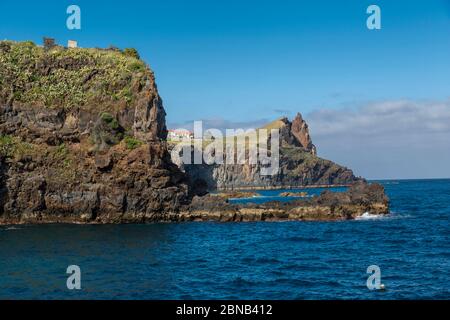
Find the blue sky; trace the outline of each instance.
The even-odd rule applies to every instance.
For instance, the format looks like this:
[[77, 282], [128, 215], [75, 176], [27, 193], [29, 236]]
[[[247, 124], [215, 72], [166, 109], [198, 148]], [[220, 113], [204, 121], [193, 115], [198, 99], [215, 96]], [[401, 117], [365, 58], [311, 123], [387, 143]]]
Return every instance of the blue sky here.
[[[189, 121], [207, 119], [228, 124], [261, 122], [285, 115], [292, 116], [299, 111], [319, 125], [324, 124], [316, 119], [321, 110], [367, 110], [367, 104], [402, 101], [426, 105], [430, 102], [447, 103], [450, 96], [450, 0], [414, 1], [349, 0], [337, 1], [210, 1], [183, 0], [145, 1], [75, 1], [43, 1], [30, 3], [23, 1], [1, 1], [0, 6], [0, 39], [31, 40], [40, 43], [43, 36], [52, 36], [62, 43], [74, 38], [83, 47], [106, 47], [112, 44], [119, 47], [135, 47], [154, 70], [171, 126], [181, 125]], [[402, 173], [401, 163], [387, 163], [384, 171], [375, 164], [364, 166], [364, 159], [356, 150], [350, 151], [351, 158], [328, 146], [326, 137], [320, 135], [322, 128], [317, 128], [316, 143], [324, 155], [354, 168], [357, 173], [375, 178], [392, 177], [383, 174], [388, 169], [397, 168], [398, 177], [411, 177], [417, 170], [413, 169]], [[66, 29], [66, 7], [71, 4], [78, 4], [82, 11], [82, 31], [70, 31]], [[366, 28], [366, 8], [371, 4], [380, 5], [382, 12], [382, 30], [371, 31]], [[422, 177], [450, 176], [448, 169], [440, 168]]]

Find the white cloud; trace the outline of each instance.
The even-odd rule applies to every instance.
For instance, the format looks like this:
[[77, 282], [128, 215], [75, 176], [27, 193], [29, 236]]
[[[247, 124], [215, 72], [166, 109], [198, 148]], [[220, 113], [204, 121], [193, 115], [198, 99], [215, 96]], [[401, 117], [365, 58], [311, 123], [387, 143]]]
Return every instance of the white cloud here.
[[310, 127], [313, 141], [318, 148], [319, 155], [350, 167], [359, 175], [369, 178], [425, 178], [450, 177], [450, 100], [419, 102], [404, 100], [373, 103], [350, 109], [323, 109], [310, 113], [305, 117]]
[[398, 101], [388, 101], [370, 104], [354, 109], [323, 109], [311, 113], [306, 117], [312, 131], [313, 137], [321, 138], [326, 137], [333, 137], [345, 135], [352, 135], [369, 136], [376, 135], [380, 137], [387, 135], [399, 134], [399, 135], [447, 133], [450, 132], [450, 100], [442, 102], [416, 102], [404, 100]]

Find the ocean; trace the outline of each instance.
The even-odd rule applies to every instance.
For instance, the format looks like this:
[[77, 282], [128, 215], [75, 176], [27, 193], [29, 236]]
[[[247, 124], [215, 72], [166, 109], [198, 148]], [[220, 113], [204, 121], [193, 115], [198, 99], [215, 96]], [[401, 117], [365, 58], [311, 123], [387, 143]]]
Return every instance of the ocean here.
[[[0, 227], [0, 299], [319, 299], [450, 299], [450, 180], [400, 180], [396, 181], [382, 181], [391, 200], [391, 215], [384, 217], [369, 216], [353, 221], [331, 222], [304, 222], [190, 223], [134, 225], [28, 225]], [[381, 272], [381, 282], [387, 290], [369, 290], [366, 284], [368, 278], [367, 267], [377, 265]], [[68, 265], [78, 265], [81, 271], [81, 290], [69, 290], [66, 285]], [[272, 191], [261, 191], [262, 197], [238, 201], [273, 201], [282, 190]], [[321, 189], [302, 190], [314, 195]]]

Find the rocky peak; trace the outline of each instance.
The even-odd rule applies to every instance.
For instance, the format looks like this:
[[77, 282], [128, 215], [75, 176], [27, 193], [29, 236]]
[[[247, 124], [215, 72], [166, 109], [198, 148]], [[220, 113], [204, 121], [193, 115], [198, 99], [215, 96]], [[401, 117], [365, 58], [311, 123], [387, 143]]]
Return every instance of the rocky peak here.
[[311, 153], [315, 155], [316, 153], [316, 147], [313, 145], [312, 140], [310, 136], [308, 124], [306, 122], [302, 117], [301, 113], [297, 113], [296, 117], [294, 119], [291, 124], [291, 133], [296, 139], [300, 144], [300, 146], [311, 152]]
[[286, 117], [281, 118], [270, 124], [264, 128], [276, 128], [280, 130], [281, 144], [285, 146], [291, 146], [300, 147], [316, 156], [316, 148], [312, 142], [309, 131], [309, 128], [306, 122], [302, 117], [303, 116], [298, 112], [296, 116], [292, 122]]

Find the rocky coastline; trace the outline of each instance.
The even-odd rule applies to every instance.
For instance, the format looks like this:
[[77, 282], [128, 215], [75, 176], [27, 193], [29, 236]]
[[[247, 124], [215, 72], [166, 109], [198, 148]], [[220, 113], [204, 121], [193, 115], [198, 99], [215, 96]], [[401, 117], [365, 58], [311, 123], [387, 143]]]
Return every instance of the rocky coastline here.
[[[229, 178], [222, 185], [224, 190], [291, 188], [350, 185], [346, 193], [333, 193], [326, 191], [319, 197], [293, 201], [288, 204], [276, 203], [239, 205], [230, 203], [226, 197], [215, 197], [198, 188], [199, 178], [171, 162], [167, 141], [166, 114], [156, 86], [154, 75], [148, 66], [136, 56], [129, 56], [126, 50], [72, 49], [58, 47], [46, 49], [27, 42], [0, 41], [0, 225], [13, 224], [73, 223], [86, 224], [211, 221], [339, 220], [354, 218], [367, 212], [374, 214], [388, 214], [389, 203], [381, 186], [356, 178], [350, 170], [316, 156], [316, 148], [311, 141], [306, 123], [298, 116], [293, 123], [282, 121], [281, 127], [285, 160], [281, 178], [252, 184], [246, 182], [253, 177], [256, 182], [258, 169], [249, 171], [242, 167], [218, 168], [223, 172], [215, 176], [216, 186], [224, 176]], [[246, 183], [237, 183], [237, 176], [244, 176]], [[246, 177], [242, 172], [252, 173]]]
[[363, 181], [354, 184], [345, 192], [336, 192], [324, 191], [321, 195], [306, 199], [302, 199], [286, 202], [275, 201], [262, 204], [233, 204], [228, 202], [227, 199], [219, 199], [215, 196], [195, 197], [190, 205], [179, 214], [176, 221], [208, 221], [231, 222], [272, 221], [328, 221], [351, 220], [361, 216], [366, 213], [374, 215], [385, 215], [389, 214], [389, 200], [385, 194], [384, 189], [380, 184], [369, 184]]
[[0, 225], [21, 224], [53, 224], [57, 223], [76, 224], [114, 224], [147, 223], [192, 222], [252, 222], [265, 221], [269, 222], [284, 221], [332, 221], [353, 220], [365, 214], [378, 215], [389, 215], [389, 200], [384, 192], [384, 188], [378, 184], [368, 184], [364, 182], [358, 182], [351, 186], [346, 192], [336, 193], [325, 191], [320, 196], [287, 202], [281, 202], [275, 201], [262, 204], [231, 204], [227, 196], [219, 195], [195, 196], [190, 204], [181, 206], [179, 211], [175, 213], [130, 213], [120, 214], [116, 213], [100, 214], [94, 219], [81, 215], [64, 216], [56, 213], [39, 217], [27, 214], [5, 220], [0, 219]]

